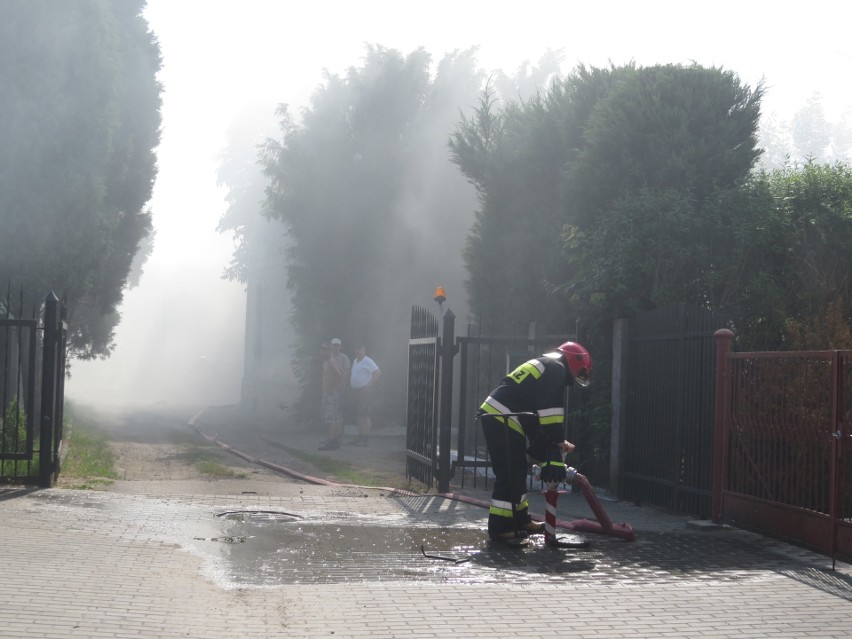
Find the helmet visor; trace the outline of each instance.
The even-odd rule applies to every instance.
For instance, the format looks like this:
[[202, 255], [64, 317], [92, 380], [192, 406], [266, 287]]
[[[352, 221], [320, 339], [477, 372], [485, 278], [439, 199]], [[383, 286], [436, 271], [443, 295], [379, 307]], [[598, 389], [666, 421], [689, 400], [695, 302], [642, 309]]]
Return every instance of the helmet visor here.
[[590, 372], [587, 368], [583, 367], [574, 372], [573, 375], [575, 382], [582, 387], [586, 387], [589, 385], [591, 376]]

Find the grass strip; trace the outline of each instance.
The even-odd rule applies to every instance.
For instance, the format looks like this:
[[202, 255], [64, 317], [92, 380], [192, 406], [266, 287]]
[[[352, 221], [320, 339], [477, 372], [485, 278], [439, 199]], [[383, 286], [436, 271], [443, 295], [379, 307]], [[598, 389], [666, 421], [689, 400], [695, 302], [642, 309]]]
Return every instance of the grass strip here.
[[119, 477], [115, 467], [115, 457], [111, 450], [107, 439], [105, 435], [87, 422], [74, 420], [71, 424], [66, 423], [66, 427], [70, 425], [70, 435], [67, 439], [68, 451], [62, 466], [61, 477], [66, 480], [80, 480], [79, 482], [63, 483], [64, 487], [82, 489], [102, 489], [111, 484]]
[[192, 446], [180, 455], [181, 459], [190, 464], [200, 473], [211, 477], [245, 479], [248, 475], [245, 473], [236, 471], [222, 463], [223, 453], [217, 448]]
[[285, 451], [292, 456], [308, 463], [340, 482], [362, 486], [370, 486], [394, 488], [416, 493], [429, 493], [428, 487], [421, 483], [392, 473], [382, 473], [359, 467], [350, 463], [288, 447], [282, 446]]
[[223, 478], [230, 478], [243, 479], [247, 477], [246, 473], [237, 472], [213, 459], [200, 459], [194, 462], [194, 466], [201, 474], [209, 476]]

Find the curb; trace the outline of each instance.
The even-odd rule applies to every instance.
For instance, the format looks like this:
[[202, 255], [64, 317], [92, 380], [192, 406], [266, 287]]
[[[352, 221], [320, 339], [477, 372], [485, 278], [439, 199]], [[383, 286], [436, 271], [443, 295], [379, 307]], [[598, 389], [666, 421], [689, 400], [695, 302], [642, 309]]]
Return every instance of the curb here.
[[303, 474], [291, 469], [249, 455], [221, 441], [214, 436], [206, 434], [197, 424], [190, 423], [196, 432], [207, 441], [215, 444], [224, 450], [241, 458], [251, 463], [263, 466], [269, 469], [295, 478], [310, 483], [320, 485], [337, 486], [341, 485], [327, 480]]
[[[251, 463], [258, 464], [271, 470], [311, 484], [351, 488], [379, 490], [402, 496], [414, 497], [421, 496], [420, 494], [391, 487], [365, 486], [333, 482], [320, 478], [304, 474], [291, 469], [247, 454], [221, 441], [216, 437], [205, 433], [197, 423], [206, 409], [204, 409], [192, 417], [187, 423], [204, 439], [237, 456]], [[455, 493], [437, 493], [436, 496], [446, 499], [480, 507], [486, 509], [490, 509], [490, 502]], [[557, 520], [556, 526], [565, 529], [572, 529], [571, 522]], [[535, 521], [545, 521], [545, 517], [536, 513], [529, 513]]]

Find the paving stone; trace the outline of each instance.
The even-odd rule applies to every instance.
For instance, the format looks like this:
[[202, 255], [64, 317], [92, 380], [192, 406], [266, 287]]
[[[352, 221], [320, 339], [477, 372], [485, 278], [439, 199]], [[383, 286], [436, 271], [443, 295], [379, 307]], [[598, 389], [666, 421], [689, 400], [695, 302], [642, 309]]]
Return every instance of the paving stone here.
[[[496, 546], [484, 540], [486, 510], [472, 503], [431, 495], [408, 496], [381, 489], [308, 485], [283, 476], [263, 494], [211, 494], [212, 484], [159, 481], [148, 494], [64, 490], [8, 491], [0, 496], [0, 558], [3, 566], [0, 584], [0, 637], [192, 637], [216, 639], [220, 637], [498, 637], [519, 628], [578, 637], [852, 637], [852, 568], [841, 562], [832, 573], [830, 559], [735, 528], [711, 532], [689, 526], [687, 517], [615, 502], [604, 504], [613, 521], [629, 522], [637, 533], [636, 542], [592, 534], [589, 550], [553, 550], [537, 542], [523, 551]], [[591, 511], [580, 495], [566, 494], [559, 499], [559, 519], [591, 518]], [[542, 495], [530, 492], [532, 512], [544, 513]], [[469, 489], [464, 497], [486, 501], [487, 491]], [[467, 560], [462, 563], [422, 556], [428, 554]]]

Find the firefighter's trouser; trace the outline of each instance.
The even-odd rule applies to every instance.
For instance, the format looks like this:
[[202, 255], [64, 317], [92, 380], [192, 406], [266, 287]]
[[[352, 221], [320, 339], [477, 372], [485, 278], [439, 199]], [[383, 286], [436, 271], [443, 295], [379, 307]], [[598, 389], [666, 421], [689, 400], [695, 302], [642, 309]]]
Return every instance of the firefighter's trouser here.
[[526, 436], [506, 424], [506, 419], [479, 412], [495, 478], [488, 521], [488, 532], [491, 536], [520, 531], [531, 521], [526, 498], [526, 486], [528, 465], [526, 454]]

